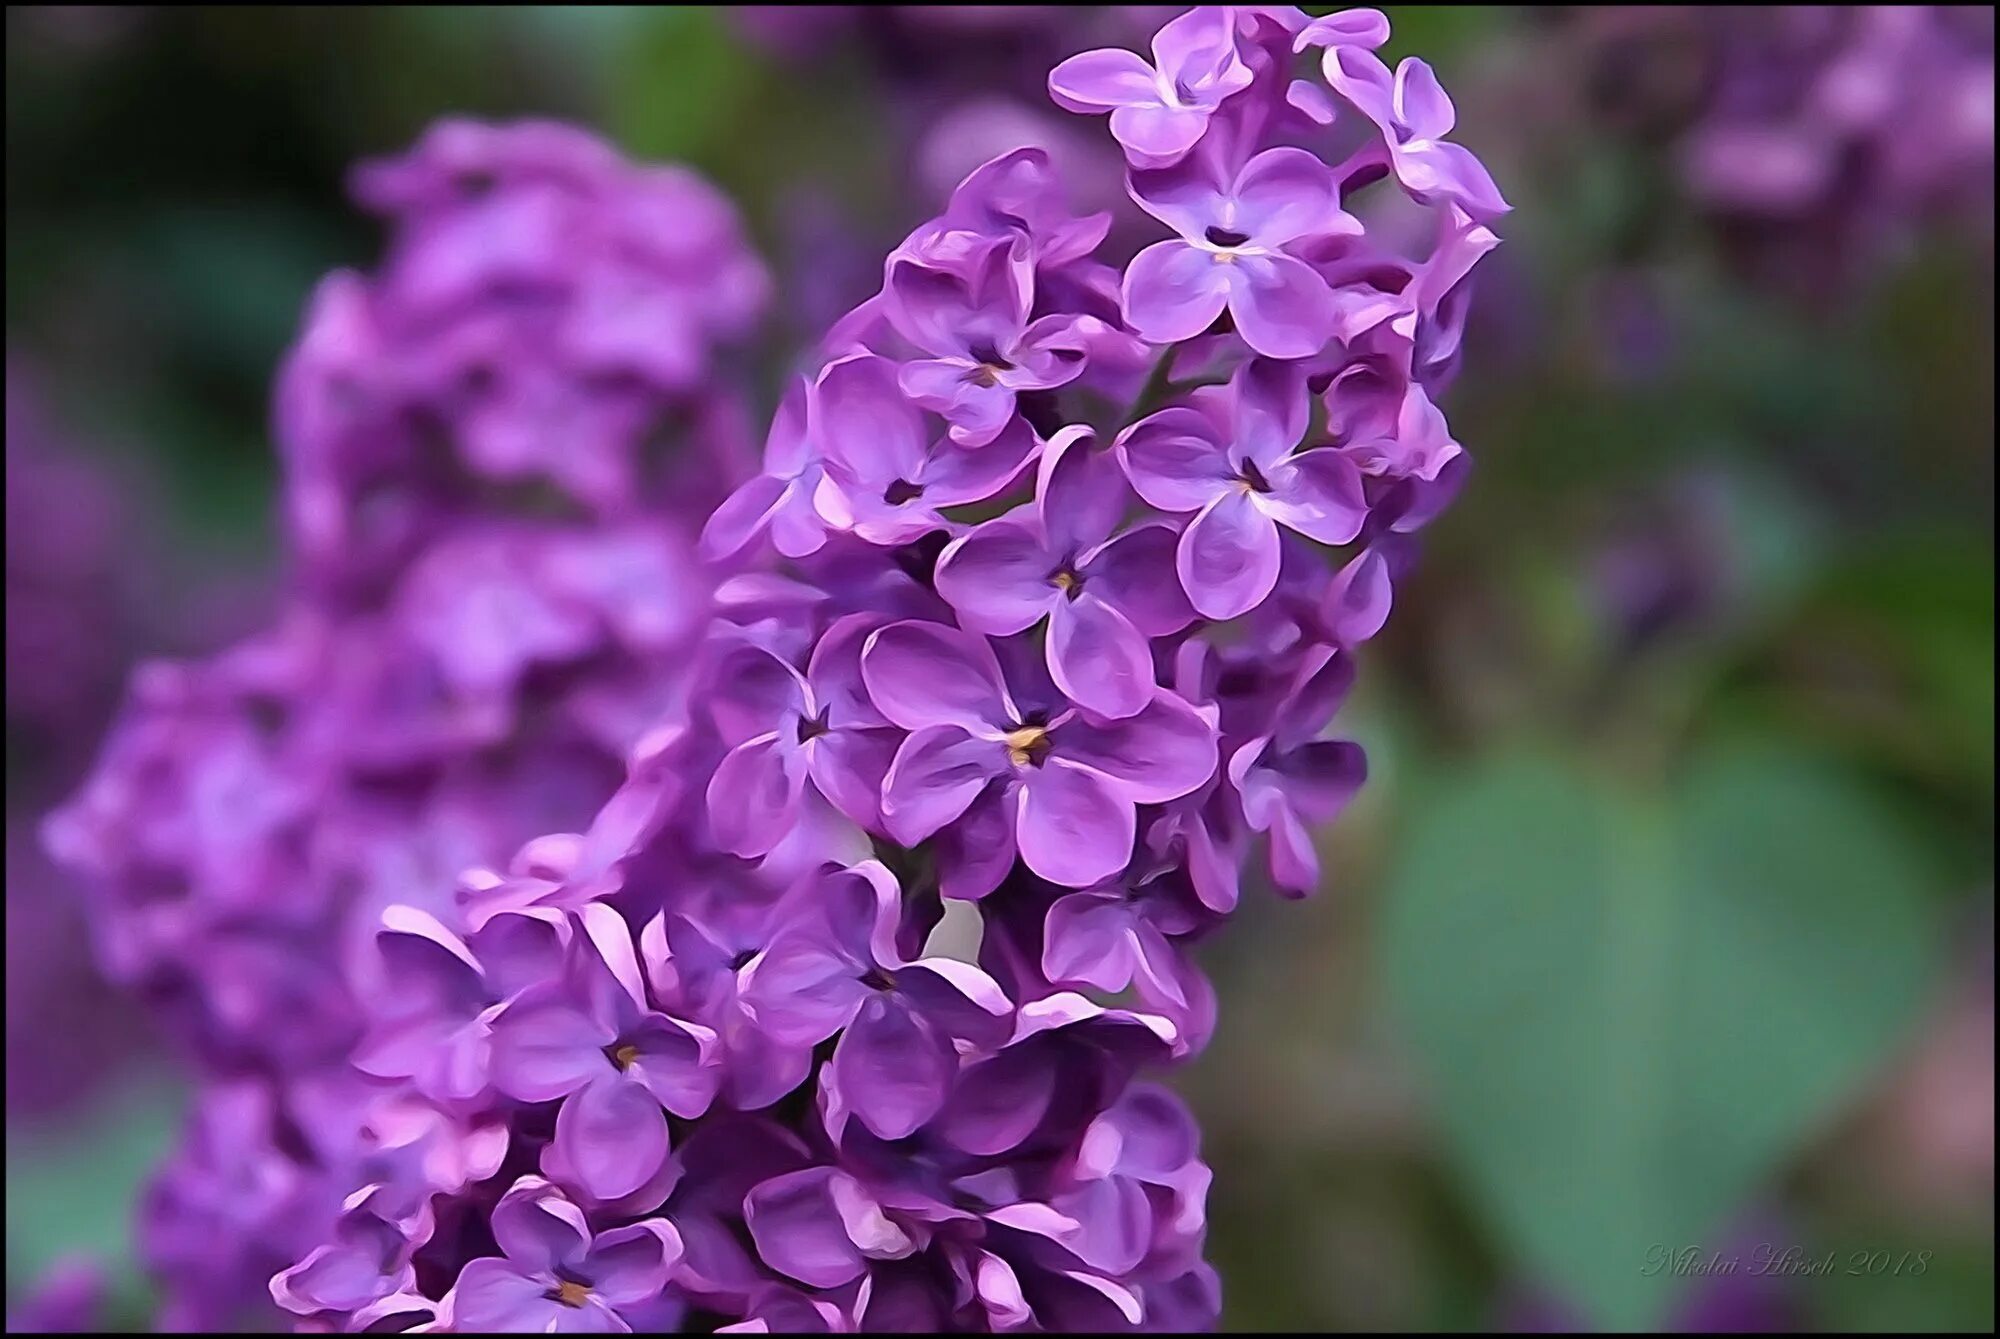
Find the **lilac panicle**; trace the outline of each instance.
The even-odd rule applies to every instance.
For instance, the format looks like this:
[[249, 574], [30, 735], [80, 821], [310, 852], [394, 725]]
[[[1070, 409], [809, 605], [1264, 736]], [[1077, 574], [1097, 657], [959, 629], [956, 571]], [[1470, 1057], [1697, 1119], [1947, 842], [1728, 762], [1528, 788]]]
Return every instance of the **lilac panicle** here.
[[[350, 1076], [403, 1081], [422, 1102], [459, 1102], [482, 1093], [488, 1023], [473, 1011], [451, 1028], [411, 1020], [413, 982], [427, 980], [434, 1008], [455, 1010], [467, 990], [408, 954], [378, 958], [374, 931], [386, 907], [447, 911], [459, 871], [501, 861], [536, 833], [584, 825], [683, 682], [677, 670], [706, 618], [707, 587], [692, 556], [701, 483], [736, 452], [747, 415], [728, 357], [763, 305], [765, 281], [724, 200], [690, 173], [632, 165], [583, 132], [548, 123], [436, 125], [411, 153], [357, 172], [356, 195], [393, 224], [388, 256], [376, 274], [338, 273], [322, 284], [278, 382], [277, 411], [292, 578], [275, 624], [208, 660], [142, 666], [91, 777], [45, 828], [52, 853], [87, 882], [98, 955], [112, 976], [140, 993], [201, 1068], [205, 1109], [270, 1113], [211, 1136], [197, 1119], [143, 1208], [141, 1240], [177, 1323], [202, 1328], [273, 1316], [265, 1282], [332, 1223], [377, 1134], [367, 1104], [349, 1101], [311, 1141], [296, 1132], [309, 1089]], [[504, 925], [475, 938], [483, 950], [519, 952], [527, 936]], [[403, 1037], [370, 1029], [370, 1003], [386, 1007]], [[452, 1160], [436, 1150], [409, 1163], [426, 1176]]]
[[[1505, 206], [1474, 159], [1449, 145], [1452, 109], [1426, 67], [1358, 63], [1387, 37], [1373, 10], [1322, 20], [1270, 6], [1200, 10], [1167, 23], [1146, 57], [1102, 50], [1062, 63], [1048, 86], [1065, 109], [1104, 112], [1129, 164], [1127, 226], [1170, 230], [1134, 255], [1104, 215], [1072, 211], [1051, 154], [1025, 145], [980, 166], [886, 258], [880, 290], [831, 326], [777, 406], [762, 457], [701, 526], [699, 581], [634, 537], [676, 526], [585, 487], [582, 462], [468, 444], [447, 395], [420, 416], [451, 450], [413, 455], [336, 435], [312, 469], [336, 515], [386, 471], [392, 490], [305, 574], [309, 620], [202, 673], [157, 670], [165, 706], [123, 727], [133, 752], [54, 829], [59, 847], [131, 878], [107, 904], [134, 961], [191, 991], [205, 1055], [269, 1077], [227, 1157], [276, 1159], [310, 1212], [222, 1194], [200, 1208], [259, 1228], [271, 1299], [311, 1329], [1190, 1330], [1216, 1323], [1220, 1282], [1203, 1258], [1208, 1173], [1190, 1113], [1142, 1074], [1200, 1051], [1214, 1031], [1217, 1000], [1190, 953], [1237, 905], [1252, 867], [1290, 895], [1318, 883], [1314, 833], [1363, 782], [1361, 751], [1327, 733], [1425, 524], [1451, 500], [1466, 463], [1435, 402], [1456, 358], [1468, 276]], [[412, 301], [452, 303], [477, 276], [546, 285], [543, 224], [604, 159], [539, 130], [508, 163], [443, 137], [368, 189], [427, 220], [404, 246], [481, 236], [484, 251], [425, 259]], [[207, 980], [210, 946], [267, 929], [291, 974]], [[450, 495], [465, 472], [555, 489], [558, 520], [494, 519], [495, 490]], [[302, 990], [325, 968], [327, 1021], [279, 1044], [261, 991]], [[602, 808], [560, 814], [575, 753], [625, 768]], [[1432, 218], [1426, 253], [1373, 223], [1391, 193]], [[948, 955], [932, 940], [949, 900], [973, 904], [978, 946]], [[201, 1187], [213, 1140], [185, 1149], [167, 1183]], [[1317, 155], [1329, 120], [1359, 149], [1332, 165]], [[359, 1100], [304, 1102], [306, 1076]], [[537, 376], [571, 353], [537, 344]], [[240, 798], [182, 813], [191, 793]], [[319, 407], [354, 407], [332, 378]]]

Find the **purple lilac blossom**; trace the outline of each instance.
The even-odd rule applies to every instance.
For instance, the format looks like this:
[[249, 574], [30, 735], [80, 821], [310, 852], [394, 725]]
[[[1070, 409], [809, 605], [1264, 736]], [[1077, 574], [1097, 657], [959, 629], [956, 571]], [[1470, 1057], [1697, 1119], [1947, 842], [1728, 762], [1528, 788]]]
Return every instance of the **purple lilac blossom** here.
[[1995, 47], [1992, 12], [1972, 5], [1595, 8], [1578, 13], [1572, 64], [1589, 74], [1590, 114], [1628, 138], [1662, 140], [1685, 195], [1740, 276], [1824, 307], [1910, 253], [1917, 240], [1953, 227], [1990, 237], [1993, 201]]
[[[411, 153], [357, 172], [356, 194], [395, 225], [378, 274], [337, 273], [323, 284], [279, 380], [277, 409], [292, 576], [276, 623], [207, 660], [142, 665], [91, 777], [45, 828], [51, 852], [86, 883], [99, 958], [115, 980], [140, 993], [197, 1066], [203, 1111], [143, 1206], [141, 1242], [177, 1324], [203, 1328], [273, 1317], [266, 1281], [334, 1224], [342, 1201], [392, 1143], [420, 1176], [447, 1176], [470, 1127], [439, 1113], [486, 1092], [493, 1021], [480, 1015], [509, 990], [532, 935], [502, 920], [468, 940], [510, 960], [467, 982], [408, 946], [418, 917], [450, 909], [454, 879], [466, 868], [499, 863], [535, 834], [585, 825], [680, 687], [709, 599], [693, 549], [704, 480], [729, 467], [748, 419], [727, 350], [758, 316], [766, 282], [724, 199], [684, 170], [630, 165], [586, 133], [550, 123], [436, 125]], [[394, 1083], [450, 1130], [435, 1132], [359, 1099], [327, 1103], [321, 1088]], [[403, 948], [378, 954], [375, 929], [388, 908]], [[399, 1207], [397, 1231], [423, 1215]], [[301, 1134], [308, 1106], [323, 1127]]]
[[[463, 503], [402, 534], [386, 606], [330, 550], [304, 630], [224, 659], [220, 685], [165, 667], [146, 680], [168, 720], [128, 724], [133, 755], [55, 828], [59, 847], [135, 875], [106, 911], [140, 964], [198, 946], [196, 1022], [204, 1053], [252, 1069], [162, 1180], [198, 1213], [154, 1222], [184, 1260], [198, 1230], [258, 1234], [201, 1293], [233, 1300], [241, 1268], [273, 1258], [268, 1295], [309, 1329], [1182, 1330], [1215, 1325], [1221, 1286], [1203, 1257], [1208, 1171], [1186, 1108], [1140, 1076], [1206, 1045], [1217, 1004], [1190, 951], [1234, 909], [1256, 853], [1291, 894], [1317, 882], [1310, 832], [1361, 784], [1360, 750], [1326, 735], [1420, 528], [1450, 500], [1464, 465], [1432, 397], [1454, 355], [1467, 269], [1496, 239], [1452, 190], [1391, 178], [1437, 221], [1432, 254], [1412, 262], [1345, 210], [1343, 180], [1302, 143], [1322, 121], [1285, 112], [1304, 103], [1374, 137], [1382, 161], [1441, 129], [1436, 105], [1383, 122], [1353, 90], [1294, 91], [1305, 48], [1386, 27], [1371, 11], [1333, 34], [1290, 7], [1198, 11], [1154, 45], [1174, 79], [1175, 179], [1131, 193], [1166, 221], [1201, 210], [1202, 263], [1278, 275], [1286, 295], [1165, 333], [1130, 310], [1174, 307], [1148, 268], [1103, 255], [1109, 219], [1070, 213], [1050, 155], [1028, 147], [980, 167], [888, 258], [881, 290], [833, 326], [774, 415], [763, 466], [711, 514], [700, 542], [714, 597], [679, 621], [647, 603], [686, 589], [621, 547], [576, 553], [624, 515], [498, 525]], [[594, 817], [541, 790], [581, 736], [627, 775]], [[267, 925], [283, 978], [202, 979], [219, 945]], [[327, 1025], [280, 1039], [266, 990], [315, 980], [327, 980]], [[977, 903], [974, 962], [932, 948], [946, 898]], [[428, 553], [469, 525], [478, 563], [426, 576]], [[503, 250], [534, 234], [537, 206], [468, 232]], [[326, 655], [361, 621], [369, 654]], [[337, 910], [342, 952], [327, 954], [321, 907]], [[449, 218], [465, 206], [455, 168], [442, 188]], [[482, 254], [437, 278], [493, 271]]]

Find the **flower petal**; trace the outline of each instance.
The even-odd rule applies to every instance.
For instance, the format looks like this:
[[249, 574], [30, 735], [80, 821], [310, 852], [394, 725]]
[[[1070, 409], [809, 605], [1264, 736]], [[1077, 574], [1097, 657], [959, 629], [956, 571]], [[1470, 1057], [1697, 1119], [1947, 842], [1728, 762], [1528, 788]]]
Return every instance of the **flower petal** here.
[[1074, 599], [1060, 600], [1051, 614], [1046, 651], [1049, 671], [1060, 689], [1075, 703], [1107, 717], [1128, 717], [1140, 711], [1151, 698], [1155, 684], [1153, 661], [1148, 640], [1115, 608], [1085, 588]]
[[1128, 324], [1149, 343], [1168, 344], [1189, 340], [1208, 329], [1231, 301], [1230, 265], [1219, 263], [1216, 255], [1175, 239], [1155, 243], [1139, 252], [1126, 268], [1121, 291], [1123, 308]]
[[1279, 574], [1281, 553], [1277, 528], [1242, 489], [1230, 488], [1205, 507], [1182, 534], [1177, 547], [1176, 564], [1182, 585], [1195, 609], [1205, 617], [1222, 620], [1238, 617], [1259, 605], [1274, 588]]
[[667, 1119], [657, 1100], [641, 1085], [609, 1071], [567, 1098], [557, 1116], [554, 1144], [582, 1190], [600, 1201], [614, 1200], [637, 1191], [660, 1170], [670, 1151]]
[[833, 1057], [834, 1077], [848, 1106], [869, 1130], [881, 1138], [892, 1140], [908, 1137], [942, 1107], [957, 1061], [949, 1042], [923, 1023], [907, 1005], [884, 994], [873, 993], [842, 1035]]
[[946, 547], [937, 564], [934, 583], [939, 595], [952, 605], [966, 629], [990, 635], [1009, 635], [1022, 631], [1038, 620], [1062, 595], [1050, 579], [1059, 558], [1048, 551], [1027, 516], [1011, 515], [982, 524]]
[[1068, 887], [1089, 887], [1119, 873], [1130, 859], [1137, 820], [1133, 805], [1108, 779], [1054, 757], [1027, 773], [1018, 798], [1017, 837], [1022, 858], [1037, 875]]
[[888, 719], [907, 730], [950, 725], [972, 734], [1006, 728], [1008, 714], [998, 661], [982, 636], [937, 624], [912, 620], [889, 625], [871, 635], [862, 654], [862, 675], [875, 706]]
[[1270, 358], [1295, 359], [1317, 355], [1336, 334], [1340, 309], [1326, 280], [1304, 262], [1284, 254], [1238, 256], [1233, 264], [1218, 267], [1228, 288], [1227, 303], [1239, 333], [1252, 349]]
[[1349, 455], [1334, 449], [1314, 449], [1292, 456], [1270, 472], [1271, 491], [1256, 498], [1260, 510], [1282, 524], [1325, 544], [1347, 544], [1360, 534], [1368, 512], [1361, 474]]

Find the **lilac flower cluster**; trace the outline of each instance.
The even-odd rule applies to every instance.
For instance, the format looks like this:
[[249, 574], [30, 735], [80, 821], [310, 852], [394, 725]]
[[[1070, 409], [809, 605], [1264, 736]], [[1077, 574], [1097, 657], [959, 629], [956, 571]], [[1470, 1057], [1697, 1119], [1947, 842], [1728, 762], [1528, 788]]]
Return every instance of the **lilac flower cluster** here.
[[[5, 373], [6, 567], [6, 922], [7, 1088], [10, 1115], [49, 1117], [92, 1088], [136, 1048], [131, 1010], [99, 988], [91, 972], [88, 937], [74, 891], [33, 840], [33, 821], [85, 768], [94, 733], [116, 698], [118, 676], [140, 633], [142, 602], [131, 557], [147, 545], [117, 540], [133, 530], [124, 481], [62, 433], [41, 398], [38, 378], [10, 349]], [[45, 1025], [52, 1016], [66, 1020], [59, 1034]]]
[[[1694, 200], [1721, 223], [1724, 243], [1754, 276], [1812, 292], [1847, 286], [1911, 239], [1920, 225], [1952, 217], [1991, 220], [1994, 129], [1994, 32], [1992, 11], [1974, 6], [1749, 6], [1591, 14], [1585, 25], [1598, 67], [1624, 120], [1654, 121], [1676, 116], [1687, 123], [1675, 146], [1681, 176]], [[1656, 67], [1651, 78], [1632, 77], [1634, 57]]]
[[408, 155], [361, 169], [356, 194], [393, 221], [393, 245], [379, 274], [337, 273], [323, 282], [280, 381], [277, 410], [293, 576], [275, 624], [209, 660], [142, 665], [92, 776], [46, 829], [51, 851], [87, 881], [98, 955], [113, 978], [140, 992], [197, 1063], [203, 1086], [181, 1146], [147, 1192], [140, 1240], [164, 1291], [166, 1325], [208, 1329], [270, 1312], [266, 1281], [332, 1222], [363, 1154], [388, 1120], [347, 1064], [363, 1026], [373, 928], [388, 905], [444, 903], [460, 869], [503, 859], [529, 835], [582, 822], [616, 783], [629, 750], [680, 691], [685, 653], [708, 616], [692, 547], [703, 487], [744, 443], [745, 400], [717, 354], [756, 319], [766, 282], [724, 199], [684, 171], [630, 166], [588, 135], [555, 124], [439, 124]]
[[[1111, 219], [1071, 214], [1047, 154], [1019, 149], [982, 166], [887, 258], [880, 290], [837, 324], [772, 419], [761, 469], [712, 511], [699, 542], [714, 575], [712, 616], [605, 807], [434, 894], [388, 905], [349, 962], [353, 1065], [314, 1093], [317, 1124], [360, 1131], [325, 1169], [346, 1176], [344, 1207], [270, 1284], [272, 1298], [316, 1330], [1181, 1330], [1215, 1321], [1219, 1283], [1202, 1257], [1207, 1170], [1186, 1108], [1138, 1075], [1206, 1045], [1216, 1006], [1191, 950], [1235, 908], [1253, 854], [1292, 895], [1319, 882], [1311, 828], [1339, 810], [1363, 780], [1360, 750], [1324, 735], [1353, 677], [1353, 649], [1381, 629], [1415, 532], [1448, 501], [1467, 466], [1432, 398], [1455, 364], [1470, 272], [1505, 205], [1478, 162], [1447, 140], [1453, 108], [1422, 61], [1381, 62], [1388, 23], [1371, 10], [1312, 20], [1291, 7], [1192, 10], [1161, 29], [1152, 56], [1092, 50], [1055, 68], [1049, 89], [1064, 108], [1110, 114], [1134, 201], [1170, 233], [1119, 270], [1096, 256]], [[208, 1156], [323, 1137], [252, 1094], [211, 1107]], [[1341, 141], [1335, 166], [1308, 147]]]

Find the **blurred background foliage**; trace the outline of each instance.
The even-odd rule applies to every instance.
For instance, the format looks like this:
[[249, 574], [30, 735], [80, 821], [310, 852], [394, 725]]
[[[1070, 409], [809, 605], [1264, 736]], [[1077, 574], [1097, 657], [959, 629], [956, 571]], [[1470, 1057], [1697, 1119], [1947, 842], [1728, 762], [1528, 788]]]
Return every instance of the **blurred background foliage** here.
[[[1552, 15], [1508, 8], [1392, 7], [1396, 55], [1421, 51], [1455, 94], [1461, 129], [1516, 204], [1484, 277], [1450, 418], [1478, 467], [1364, 665], [1347, 728], [1370, 747], [1374, 783], [1326, 841], [1330, 886], [1304, 906], [1260, 905], [1208, 956], [1225, 1007], [1219, 1041], [1182, 1083], [1202, 1113], [1215, 1180], [1211, 1235], [1233, 1329], [1697, 1326], [1709, 1281], [1643, 1272], [1649, 1248], [1837, 1252], [1835, 1276], [1764, 1280], [1762, 1322], [1800, 1330], [1992, 1328], [1993, 305], [1991, 232], [1939, 232], [1842, 293], [1782, 294], [1742, 280], [1653, 147], [1568, 108], [1546, 123]], [[876, 275], [818, 273], [821, 215], [874, 256], [931, 209], [898, 128], [927, 119], [922, 82], [836, 34], [788, 58], [713, 9], [10, 9], [7, 14], [7, 341], [77, 445], [135, 482], [174, 586], [227, 573], [225, 605], [251, 607], [274, 580], [268, 381], [317, 276], [374, 255], [375, 231], [341, 197], [348, 164], [404, 145], [440, 113], [561, 115], [601, 129], [632, 155], [689, 161], [734, 195], [782, 277], [870, 289]], [[144, 1064], [101, 1076], [54, 1120], [8, 1123], [8, 1293], [68, 1252], [119, 1259], [122, 1216], [174, 1105]], [[66, 785], [15, 739], [10, 711], [9, 815]], [[216, 620], [172, 607], [136, 653], [213, 645]], [[773, 379], [821, 318], [782, 299], [771, 338]], [[1929, 1253], [1922, 1275], [1845, 1275], [1849, 1252]]]

